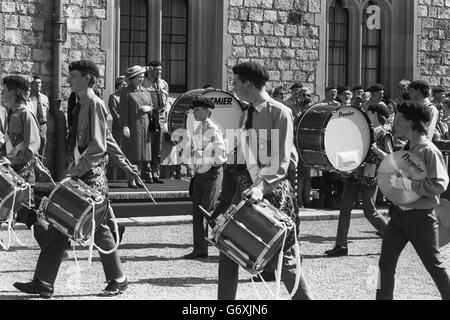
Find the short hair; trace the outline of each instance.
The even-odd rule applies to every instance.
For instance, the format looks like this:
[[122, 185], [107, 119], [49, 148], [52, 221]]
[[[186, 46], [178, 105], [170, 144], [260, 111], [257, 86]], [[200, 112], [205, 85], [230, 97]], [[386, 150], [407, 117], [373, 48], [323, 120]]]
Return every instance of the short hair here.
[[293, 90], [299, 88], [303, 88], [303, 83], [299, 82], [297, 82], [293, 84], [290, 88], [290, 90]]
[[438, 86], [432, 89], [432, 93], [441, 93], [441, 92], [445, 93], [447, 90], [442, 86]]
[[154, 60], [150, 61], [147, 65], [149, 67], [157, 67], [162, 66], [162, 64], [160, 60]]
[[259, 90], [263, 88], [270, 79], [270, 75], [266, 68], [260, 64], [256, 62], [251, 61], [249, 62], [239, 63], [233, 67], [233, 73], [238, 76], [241, 81], [244, 82], [249, 81]]
[[422, 80], [418, 80], [411, 82], [410, 86], [408, 87], [414, 90], [419, 90], [424, 97], [429, 97], [430, 93], [430, 86], [426, 81]]
[[403, 114], [406, 120], [413, 122], [413, 130], [423, 134], [427, 132], [426, 123], [430, 122], [430, 114], [426, 107], [422, 104], [420, 104], [410, 101], [408, 101], [403, 103], [398, 106], [398, 112]]
[[331, 86], [326, 87], [325, 92], [327, 92], [333, 90], [337, 90], [337, 87], [333, 85]]
[[39, 75], [35, 75], [34, 77], [33, 75], [33, 79], [34, 81], [38, 80], [42, 80], [40, 76]]
[[279, 86], [275, 88], [272, 95], [274, 96], [272, 97], [276, 97], [276, 96], [281, 94], [282, 91], [287, 91], [287, 89], [283, 86]]
[[377, 113], [378, 119], [381, 124], [384, 125], [387, 123], [387, 119], [389, 118], [389, 114], [387, 106], [383, 103], [375, 103], [377, 104], [373, 104], [369, 105], [368, 110], [372, 112]]
[[364, 92], [364, 87], [363, 89], [362, 85], [359, 85], [355, 86], [352, 90], [352, 91], [363, 90]]

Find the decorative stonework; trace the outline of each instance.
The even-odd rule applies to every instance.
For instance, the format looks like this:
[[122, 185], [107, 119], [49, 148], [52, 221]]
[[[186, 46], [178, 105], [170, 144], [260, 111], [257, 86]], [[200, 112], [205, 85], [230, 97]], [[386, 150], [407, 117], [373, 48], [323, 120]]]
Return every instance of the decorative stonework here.
[[450, 87], [450, 0], [418, 0], [418, 18], [421, 23], [421, 33], [418, 37], [418, 66], [420, 69], [421, 78], [428, 81], [432, 85], [442, 85], [446, 87]]
[[[33, 74], [38, 74], [43, 78], [44, 90], [47, 94], [51, 93], [53, 66], [52, 17], [54, 1], [46, 0], [19, 0], [15, 1], [1, 0], [0, 7], [1, 26], [0, 31], [0, 77], [12, 74], [19, 74], [31, 80]], [[106, 19], [106, 0], [64, 0], [64, 18], [67, 32], [62, 54], [63, 90], [63, 99], [66, 100], [70, 94], [66, 79], [68, 74], [68, 62], [80, 59], [90, 59], [99, 64], [100, 74], [104, 74], [106, 62], [106, 55], [100, 44], [102, 21]], [[105, 81], [103, 77], [99, 81], [99, 87], [103, 90]]]
[[322, 9], [320, 0], [230, 0], [230, 5], [228, 9], [229, 18], [228, 25], [228, 32], [232, 38], [232, 56], [228, 58], [227, 63], [229, 84], [231, 88], [232, 73], [231, 68], [237, 63], [251, 60], [260, 62], [267, 67], [271, 75], [270, 87], [275, 87], [282, 84], [289, 85], [298, 80], [314, 90], [316, 78], [316, 69], [319, 58], [319, 27], [316, 21]]

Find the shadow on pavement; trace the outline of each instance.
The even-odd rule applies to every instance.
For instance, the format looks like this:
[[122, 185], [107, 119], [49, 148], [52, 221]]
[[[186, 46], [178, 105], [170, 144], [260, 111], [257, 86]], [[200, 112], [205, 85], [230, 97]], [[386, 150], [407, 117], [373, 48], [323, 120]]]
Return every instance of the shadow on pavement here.
[[[337, 239], [336, 238], [335, 236], [331, 237], [326, 237], [314, 235], [308, 235], [310, 234], [306, 235], [301, 235], [300, 240], [301, 241], [313, 243], [318, 243], [333, 242]], [[349, 242], [350, 241], [355, 240], [366, 240], [381, 239], [380, 237], [376, 236], [372, 237], [348, 237]]]
[[346, 256], [331, 257], [324, 254], [322, 255], [302, 255], [302, 258], [306, 260], [312, 259], [310, 260], [319, 259], [336, 259], [341, 258], [341, 259], [345, 258], [360, 257], [379, 256], [380, 256], [380, 253], [370, 253], [366, 254], [356, 255], [350, 254]]
[[[134, 282], [130, 282], [130, 284], [148, 284], [157, 286], [170, 287], [187, 287], [195, 285], [204, 284], [211, 284], [218, 285], [218, 278], [212, 278], [208, 279], [196, 277], [184, 277], [182, 278], [158, 278], [144, 279]], [[238, 283], [245, 283], [249, 281], [241, 279]]]
[[18, 273], [24, 273], [33, 272], [34, 274], [35, 270], [3, 270], [5, 271], [0, 271], [0, 274]]
[[120, 250], [130, 250], [147, 249], [151, 249], [149, 248], [156, 249], [163, 249], [170, 248], [181, 249], [188, 248], [192, 246], [192, 244], [179, 244], [165, 243], [167, 244], [161, 243], [153, 243], [139, 244], [135, 244], [129, 243], [131, 244], [121, 244], [119, 247]]

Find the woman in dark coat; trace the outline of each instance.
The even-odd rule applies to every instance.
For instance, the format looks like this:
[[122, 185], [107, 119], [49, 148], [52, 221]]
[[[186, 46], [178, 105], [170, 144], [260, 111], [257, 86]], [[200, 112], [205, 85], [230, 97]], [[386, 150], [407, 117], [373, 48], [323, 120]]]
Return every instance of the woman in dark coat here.
[[[129, 87], [122, 90], [120, 97], [120, 119], [124, 137], [122, 141], [123, 150], [127, 158], [132, 162], [138, 166], [141, 172], [141, 176], [146, 183], [151, 183], [150, 169], [149, 164], [151, 160], [151, 146], [149, 132], [149, 117], [153, 109], [150, 92], [141, 86], [144, 79], [145, 68], [139, 66], [135, 66], [128, 69], [126, 75], [130, 83]], [[135, 188], [142, 187], [138, 181], [129, 180], [129, 188]]]

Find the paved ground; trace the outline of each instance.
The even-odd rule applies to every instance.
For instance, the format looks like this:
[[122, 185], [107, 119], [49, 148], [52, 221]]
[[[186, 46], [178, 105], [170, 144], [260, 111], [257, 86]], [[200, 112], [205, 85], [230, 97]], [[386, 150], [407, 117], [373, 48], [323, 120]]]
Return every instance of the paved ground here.
[[[128, 221], [124, 241], [120, 248], [123, 262], [130, 281], [130, 288], [125, 294], [115, 299], [152, 300], [215, 300], [217, 285], [218, 250], [210, 247], [210, 257], [202, 261], [182, 261], [181, 256], [191, 251], [191, 226], [187, 217], [179, 217], [165, 223], [148, 222]], [[353, 218], [350, 234], [350, 256], [341, 258], [325, 258], [322, 253], [333, 246], [337, 224], [337, 220], [302, 221], [302, 252], [304, 256], [304, 266], [310, 286], [317, 299], [330, 300], [369, 300], [375, 298], [376, 268], [379, 257], [381, 241], [365, 219]], [[83, 271], [78, 271], [71, 251], [69, 261], [63, 262], [56, 284], [55, 300], [76, 300], [97, 299], [95, 294], [105, 286], [102, 268], [96, 253], [91, 270], [87, 269], [87, 251], [80, 248], [77, 253]], [[11, 284], [16, 281], [27, 281], [32, 279], [33, 273], [39, 250], [29, 231], [19, 230], [18, 235], [26, 247], [15, 246], [8, 252], [0, 251], [0, 300], [30, 299], [30, 297], [16, 291]], [[440, 297], [432, 281], [411, 246], [407, 246], [399, 262], [395, 295], [396, 299], [439, 299]], [[257, 300], [258, 298], [246, 272], [241, 270], [237, 299]], [[270, 295], [263, 284], [257, 282], [256, 286], [262, 299], [271, 299]], [[443, 252], [446, 266], [450, 269], [450, 245]], [[271, 282], [268, 287], [274, 291], [276, 286]], [[287, 298], [287, 293], [283, 287], [282, 298]], [[4, 230], [1, 237], [5, 237]]]

